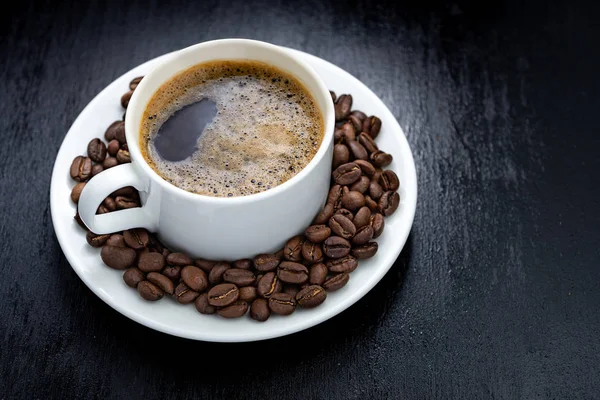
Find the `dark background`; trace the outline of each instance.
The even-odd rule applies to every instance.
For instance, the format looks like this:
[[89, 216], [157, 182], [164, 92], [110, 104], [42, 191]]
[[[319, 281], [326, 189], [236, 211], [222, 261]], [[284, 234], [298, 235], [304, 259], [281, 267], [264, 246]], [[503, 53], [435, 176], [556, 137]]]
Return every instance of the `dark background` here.
[[[600, 253], [599, 154], [600, 72], [598, 6], [596, 1], [459, 2], [271, 1], [155, 3], [17, 2], [1, 16], [0, 73], [0, 398], [288, 398], [293, 399], [504, 398], [600, 398]], [[154, 332], [123, 317], [92, 294], [68, 265], [53, 232], [49, 207], [50, 172], [62, 138], [83, 107], [112, 80], [148, 59], [201, 41], [227, 37], [255, 38], [307, 51], [339, 65], [366, 83], [391, 109], [405, 131], [415, 156], [419, 186], [418, 206], [411, 237], [394, 267], [368, 295], [342, 314], [310, 330], [284, 338], [249, 344], [215, 344], [189, 341]]]

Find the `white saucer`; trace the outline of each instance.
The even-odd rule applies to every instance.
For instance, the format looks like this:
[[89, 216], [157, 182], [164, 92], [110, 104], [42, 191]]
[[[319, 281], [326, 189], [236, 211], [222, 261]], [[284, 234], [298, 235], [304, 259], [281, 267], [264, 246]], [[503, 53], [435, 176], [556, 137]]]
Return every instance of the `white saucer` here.
[[355, 303], [377, 284], [393, 264], [407, 240], [413, 221], [416, 206], [417, 192], [415, 165], [406, 137], [391, 112], [375, 94], [357, 79], [335, 65], [311, 55], [290, 49], [295, 55], [309, 63], [323, 79], [329, 88], [338, 94], [349, 93], [354, 97], [354, 108], [382, 118], [382, 130], [376, 141], [380, 147], [393, 155], [394, 160], [390, 167], [398, 174], [401, 184], [400, 195], [401, 203], [396, 213], [385, 219], [385, 231], [378, 239], [379, 251], [372, 259], [361, 261], [357, 270], [352, 273], [349, 282], [343, 289], [329, 293], [326, 302], [317, 308], [309, 310], [300, 309], [286, 318], [273, 315], [264, 323], [255, 322], [248, 317], [230, 320], [213, 315], [203, 315], [197, 312], [194, 305], [181, 305], [168, 298], [153, 303], [144, 301], [136, 291], [126, 286], [122, 278], [122, 271], [113, 270], [105, 266], [100, 259], [100, 251], [91, 247], [86, 243], [84, 231], [74, 222], [75, 206], [70, 199], [70, 192], [74, 184], [68, 173], [73, 158], [85, 152], [89, 141], [96, 137], [103, 138], [104, 131], [110, 123], [121, 118], [123, 113], [120, 103], [120, 96], [128, 90], [128, 83], [132, 78], [146, 74], [168, 54], [149, 61], [131, 70], [113, 82], [94, 98], [75, 120], [64, 140], [55, 161], [51, 185], [51, 210], [53, 223], [59, 243], [71, 266], [88, 287], [106, 303], [124, 315], [150, 328], [170, 334], [191, 339], [219, 342], [246, 342], [278, 337], [307, 329], [336, 315]]

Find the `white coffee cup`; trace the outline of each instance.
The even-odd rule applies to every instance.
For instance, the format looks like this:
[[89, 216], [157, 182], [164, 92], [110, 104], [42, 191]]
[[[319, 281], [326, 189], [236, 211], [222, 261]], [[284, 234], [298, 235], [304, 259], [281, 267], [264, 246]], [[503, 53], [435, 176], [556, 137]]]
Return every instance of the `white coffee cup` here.
[[[160, 240], [171, 249], [182, 251], [194, 257], [218, 260], [233, 260], [276, 251], [282, 248], [288, 238], [300, 233], [308, 226], [325, 202], [330, 182], [335, 118], [334, 109], [328, 89], [311, 67], [282, 48], [263, 42], [241, 39], [225, 39], [201, 43], [178, 51], [144, 77], [136, 89], [128, 105], [125, 123], [126, 137], [132, 162], [114, 167], [97, 175], [88, 182], [81, 193], [78, 208], [82, 220], [91, 231], [97, 234], [105, 234], [138, 227], [142, 227], [157, 233]], [[140, 151], [139, 137], [141, 120], [147, 104], [158, 88], [175, 75], [197, 64], [215, 60], [238, 60], [242, 59], [264, 62], [287, 72], [297, 78], [312, 95], [324, 118], [324, 131], [322, 144], [314, 157], [304, 169], [284, 183], [261, 193], [238, 197], [212, 197], [188, 192], [173, 185], [162, 178], [148, 165]], [[110, 193], [125, 186], [133, 186], [139, 190], [143, 207], [95, 215], [97, 208]]]

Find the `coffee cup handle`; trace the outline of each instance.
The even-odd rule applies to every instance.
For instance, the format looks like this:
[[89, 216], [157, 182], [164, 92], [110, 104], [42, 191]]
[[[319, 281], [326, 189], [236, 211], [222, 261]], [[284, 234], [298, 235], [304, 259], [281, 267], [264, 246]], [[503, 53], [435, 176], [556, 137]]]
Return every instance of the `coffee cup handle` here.
[[126, 209], [103, 214], [96, 215], [96, 211], [105, 198], [116, 190], [130, 185], [141, 191], [148, 192], [149, 186], [149, 179], [141, 176], [133, 162], [113, 167], [100, 173], [92, 178], [85, 186], [81, 193], [78, 205], [78, 212], [85, 225], [93, 232], [97, 234], [106, 234], [139, 227], [154, 231], [156, 226], [157, 218], [155, 214], [149, 212], [148, 201], [142, 207]]

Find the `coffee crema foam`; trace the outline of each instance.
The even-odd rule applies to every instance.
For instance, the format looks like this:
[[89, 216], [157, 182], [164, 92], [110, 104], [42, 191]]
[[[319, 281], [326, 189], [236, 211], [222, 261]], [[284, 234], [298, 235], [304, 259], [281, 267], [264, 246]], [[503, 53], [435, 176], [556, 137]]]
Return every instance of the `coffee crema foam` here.
[[[140, 134], [140, 145], [144, 157], [158, 174], [174, 185], [190, 192], [219, 197], [243, 196], [265, 191], [290, 179], [304, 168], [312, 159], [320, 147], [324, 133], [323, 118], [312, 96], [297, 79], [287, 73], [264, 63], [240, 60], [236, 61], [216, 61], [197, 65], [172, 78], [160, 87], [152, 97], [144, 113]], [[196, 143], [196, 149], [192, 155], [181, 161], [168, 161], [160, 156], [154, 143], [162, 125], [179, 110], [207, 98], [216, 104], [216, 116], [204, 129]]]

